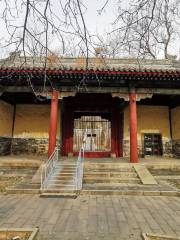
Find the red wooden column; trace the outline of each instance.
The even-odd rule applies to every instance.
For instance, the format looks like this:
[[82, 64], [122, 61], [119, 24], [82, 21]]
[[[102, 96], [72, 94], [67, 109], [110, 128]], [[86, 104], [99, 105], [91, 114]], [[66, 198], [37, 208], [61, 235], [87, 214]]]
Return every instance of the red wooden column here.
[[51, 104], [50, 120], [49, 135], [49, 142], [48, 155], [48, 159], [51, 156], [55, 149], [56, 145], [56, 141], [57, 127], [58, 110], [58, 93], [57, 91], [53, 89], [52, 93]]
[[136, 94], [134, 89], [131, 89], [130, 94], [129, 92], [130, 109], [130, 162], [133, 163], [138, 163], [138, 153], [137, 136], [137, 117], [136, 100]]

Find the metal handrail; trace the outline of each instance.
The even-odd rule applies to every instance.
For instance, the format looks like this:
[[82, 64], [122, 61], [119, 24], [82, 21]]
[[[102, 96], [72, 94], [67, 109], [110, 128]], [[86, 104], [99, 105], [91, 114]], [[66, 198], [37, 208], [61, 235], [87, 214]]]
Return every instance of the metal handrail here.
[[53, 171], [58, 160], [58, 149], [56, 148], [48, 160], [42, 165], [41, 176], [41, 190], [42, 190], [46, 189], [48, 185], [48, 181], [53, 172]]
[[82, 189], [83, 182], [83, 178], [84, 162], [84, 145], [86, 141], [86, 134], [87, 130], [86, 128], [84, 135], [82, 145], [79, 152], [77, 161], [76, 170], [76, 190], [79, 191]]
[[82, 147], [79, 152], [77, 163], [76, 170], [76, 190], [78, 191], [82, 189], [83, 179], [83, 171], [84, 155], [84, 148]]

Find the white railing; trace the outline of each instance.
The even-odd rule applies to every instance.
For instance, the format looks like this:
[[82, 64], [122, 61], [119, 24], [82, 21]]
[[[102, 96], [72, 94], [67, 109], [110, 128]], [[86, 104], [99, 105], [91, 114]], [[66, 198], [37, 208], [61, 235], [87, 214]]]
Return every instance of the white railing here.
[[42, 165], [41, 174], [41, 190], [47, 189], [48, 183], [50, 177], [53, 173], [55, 166], [58, 160], [58, 149], [56, 148], [48, 160]]
[[83, 171], [84, 155], [84, 147], [82, 147], [79, 152], [78, 159], [77, 158], [76, 173], [76, 190], [78, 191], [82, 189], [83, 179]]
[[86, 128], [84, 135], [82, 145], [79, 152], [77, 161], [76, 170], [76, 190], [79, 191], [82, 189], [83, 181], [83, 177], [84, 161], [84, 149], [86, 141], [87, 135], [87, 130]]

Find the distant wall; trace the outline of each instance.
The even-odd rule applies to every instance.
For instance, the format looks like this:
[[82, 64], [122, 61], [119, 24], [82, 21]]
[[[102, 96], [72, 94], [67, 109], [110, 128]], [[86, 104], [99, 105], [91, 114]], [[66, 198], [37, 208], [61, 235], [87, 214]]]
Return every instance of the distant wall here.
[[[138, 135], [138, 149], [139, 155], [143, 155], [143, 145], [144, 133], [158, 133], [162, 135], [163, 148], [163, 152], [165, 156], [171, 154], [170, 132], [169, 115], [169, 111], [168, 107], [164, 106], [157, 106], [137, 105], [137, 113]], [[130, 141], [129, 124], [129, 107], [127, 107], [124, 112], [124, 156], [129, 156]]]
[[[14, 130], [12, 149], [12, 152], [15, 154], [27, 153], [34, 154], [47, 154], [48, 148], [48, 137], [50, 117], [50, 104], [48, 105], [23, 104], [22, 104], [18, 104], [20, 105], [16, 105], [16, 110]], [[58, 125], [57, 138], [59, 138], [59, 134], [60, 128], [59, 118], [58, 119]]]
[[13, 114], [14, 108], [12, 105], [5, 102], [1, 100], [0, 101], [0, 155], [5, 155], [10, 153], [11, 145], [12, 132], [13, 124]]
[[50, 113], [50, 105], [34, 105], [23, 104], [19, 105], [16, 105], [16, 114], [15, 118], [14, 135], [15, 138], [47, 138], [48, 136], [49, 125]]
[[180, 157], [180, 106], [177, 107], [171, 110], [171, 114], [172, 130], [173, 147], [173, 153], [175, 157]]
[[172, 119], [171, 118], [172, 126], [172, 136], [173, 140], [177, 140], [180, 139], [180, 106], [177, 107], [171, 110], [171, 117]]

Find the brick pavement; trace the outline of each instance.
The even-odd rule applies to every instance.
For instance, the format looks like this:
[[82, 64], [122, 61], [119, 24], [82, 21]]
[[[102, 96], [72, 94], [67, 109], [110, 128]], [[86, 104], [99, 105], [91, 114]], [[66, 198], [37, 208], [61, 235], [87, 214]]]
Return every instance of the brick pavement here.
[[0, 195], [0, 227], [34, 227], [39, 226], [40, 230], [39, 239], [48, 239], [79, 240], [83, 239], [88, 240], [107, 240], [128, 239], [137, 240], [141, 239], [141, 232], [148, 232], [180, 236], [180, 198], [174, 197], [162, 197], [128, 196], [81, 196], [76, 199], [48, 198], [39, 198], [38, 196], [24, 195], [8, 195], [6, 196]]

